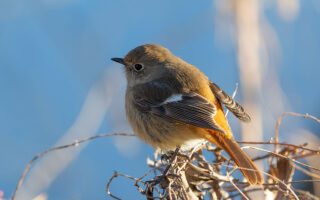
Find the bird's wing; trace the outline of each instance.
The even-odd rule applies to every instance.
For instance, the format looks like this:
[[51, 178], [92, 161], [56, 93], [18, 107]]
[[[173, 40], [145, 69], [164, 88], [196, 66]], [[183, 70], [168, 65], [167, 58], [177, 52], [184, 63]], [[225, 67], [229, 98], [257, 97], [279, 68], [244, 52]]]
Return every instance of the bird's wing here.
[[250, 122], [251, 120], [250, 116], [245, 112], [242, 106], [238, 103], [231, 97], [219, 87], [219, 86], [212, 82], [210, 82], [210, 86], [211, 90], [219, 101], [223, 104], [224, 104], [226, 108], [230, 110], [234, 115], [242, 121], [245, 122]]
[[150, 82], [152, 83], [142, 84], [134, 87], [134, 103], [140, 110], [162, 118], [172, 122], [176, 122], [190, 125], [203, 128], [215, 130], [224, 133], [226, 132], [215, 122], [214, 117], [216, 113], [216, 107], [212, 104], [204, 97], [194, 92], [182, 93], [177, 93], [171, 90], [167, 84], [155, 82]]

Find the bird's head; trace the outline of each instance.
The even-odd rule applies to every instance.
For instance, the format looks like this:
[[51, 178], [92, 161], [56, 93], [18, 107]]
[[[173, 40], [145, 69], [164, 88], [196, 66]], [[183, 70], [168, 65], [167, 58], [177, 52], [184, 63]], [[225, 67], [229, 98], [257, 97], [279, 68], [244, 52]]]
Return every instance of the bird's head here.
[[159, 78], [168, 72], [168, 68], [172, 67], [179, 59], [172, 54], [169, 50], [159, 45], [153, 44], [148, 44], [139, 46], [130, 51], [124, 58], [114, 58], [110, 59], [123, 65], [125, 70], [128, 83], [129, 86], [133, 86], [155, 80]]

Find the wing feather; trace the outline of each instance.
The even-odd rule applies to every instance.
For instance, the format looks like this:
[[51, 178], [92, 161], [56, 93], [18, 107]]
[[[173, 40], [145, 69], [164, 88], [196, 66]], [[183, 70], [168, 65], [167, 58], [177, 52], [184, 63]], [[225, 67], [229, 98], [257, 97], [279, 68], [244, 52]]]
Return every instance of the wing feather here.
[[228, 109], [239, 119], [244, 122], [250, 122], [251, 120], [250, 116], [244, 110], [242, 106], [238, 103], [231, 97], [219, 87], [219, 86], [212, 82], [210, 82], [210, 86], [211, 90], [215, 95], [220, 102], [225, 105], [227, 109]]
[[[212, 104], [204, 97], [194, 92], [182, 93], [176, 93], [173, 91], [167, 92], [171, 90], [165, 85], [150, 83], [142, 85], [139, 88], [135, 88], [134, 97], [135, 104], [144, 112], [148, 112], [169, 121], [182, 123], [198, 127], [215, 130], [224, 133], [226, 132], [215, 122], [214, 117], [216, 113], [216, 107]], [[166, 101], [174, 95], [181, 95], [180, 98], [171, 98], [174, 99], [178, 99], [175, 101]], [[144, 91], [152, 91], [152, 94], [149, 93]]]

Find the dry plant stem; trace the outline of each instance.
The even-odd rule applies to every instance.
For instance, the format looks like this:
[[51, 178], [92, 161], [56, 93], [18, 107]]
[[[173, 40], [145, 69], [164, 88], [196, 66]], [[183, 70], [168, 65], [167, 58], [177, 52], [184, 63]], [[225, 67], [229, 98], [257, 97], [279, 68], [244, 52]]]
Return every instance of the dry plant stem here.
[[114, 174], [109, 180], [106, 187], [106, 191], [108, 195], [115, 199], [120, 200], [121, 200], [121, 199], [111, 194], [111, 192], [109, 190], [110, 184], [114, 178], [116, 178], [118, 175], [116, 171]]
[[125, 174], [122, 174], [115, 172], [113, 176], [111, 177], [107, 183], [106, 188], [106, 190], [107, 194], [113, 198], [114, 198], [118, 200], [122, 200], [120, 198], [116, 196], [111, 193], [109, 187], [110, 189], [111, 182], [116, 178], [120, 176], [136, 181], [135, 187], [136, 186], [137, 186], [139, 190], [140, 193], [144, 195], [149, 199], [162, 199], [166, 197], [162, 197], [162, 195], [160, 191], [156, 188], [154, 188], [159, 194], [161, 196], [157, 197], [149, 196], [146, 192], [146, 190], [148, 189], [144, 190], [138, 185], [139, 182], [143, 183], [147, 183], [141, 180]]
[[[235, 96], [237, 92], [238, 88], [238, 83], [236, 83], [236, 87], [233, 93], [232, 98], [234, 99]], [[228, 108], [227, 111], [225, 112], [225, 116], [226, 118], [229, 112]]]
[[284, 112], [286, 113], [282, 113], [279, 117], [277, 121], [276, 126], [274, 141], [275, 141], [274, 148], [274, 152], [276, 153], [278, 152], [277, 145], [278, 143], [279, 129], [281, 121], [282, 120], [284, 116], [289, 115], [301, 117], [308, 118], [310, 118], [318, 122], [319, 124], [320, 122], [320, 120], [317, 118], [313, 116], [308, 114], [309, 113], [305, 114], [302, 114], [290, 112]]
[[255, 161], [265, 159], [271, 156], [270, 154], [266, 154], [266, 155], [253, 158], [250, 160]]
[[[227, 194], [227, 192], [238, 191], [236, 196], [241, 195], [248, 200], [247, 193], [258, 190], [275, 190], [291, 196], [290, 198], [298, 199], [308, 195], [293, 189], [290, 184], [295, 183], [320, 182], [320, 175], [311, 172], [300, 166], [303, 166], [313, 170], [320, 171], [320, 169], [295, 160], [295, 159], [307, 157], [316, 155], [320, 155], [320, 149], [311, 149], [301, 145], [296, 145], [285, 143], [278, 143], [279, 126], [283, 117], [289, 115], [311, 118], [320, 123], [320, 120], [310, 115], [303, 115], [295, 113], [283, 113], [279, 118], [277, 122], [275, 142], [251, 142], [241, 141], [237, 143], [252, 144], [270, 144], [275, 146], [274, 152], [255, 147], [242, 147], [245, 148], [250, 148], [268, 153], [266, 155], [255, 158], [255, 160], [259, 160], [275, 156], [290, 160], [295, 163], [292, 167], [318, 180], [301, 180], [286, 182], [271, 174], [265, 172], [261, 172], [275, 180], [273, 183], [266, 183], [259, 188], [250, 189], [248, 183], [238, 181], [231, 176], [233, 171], [240, 168], [232, 165], [220, 163], [219, 161], [228, 162], [228, 159], [219, 159], [224, 156], [216, 154], [215, 150], [208, 146], [204, 148], [208, 151], [219, 157], [218, 161], [213, 163], [205, 160], [202, 153], [203, 143], [198, 145], [186, 156], [182, 156], [178, 154], [179, 150], [177, 148], [172, 156], [166, 164], [160, 163], [156, 157], [154, 159], [154, 166], [149, 164], [152, 168], [140, 178], [136, 178], [123, 174], [115, 173], [109, 180], [106, 187], [107, 194], [114, 199], [121, 199], [111, 194], [109, 187], [113, 180], [120, 176], [134, 180], [136, 186], [142, 195], [146, 196], [148, 200], [157, 199], [198, 199], [197, 190], [194, 190], [194, 182], [188, 182], [190, 176], [184, 171], [187, 169], [192, 169], [193, 173], [209, 178], [209, 180], [204, 179], [193, 179], [204, 181], [202, 187], [211, 183], [214, 185], [217, 183], [231, 183], [222, 188], [222, 184], [216, 185], [218, 189]], [[20, 188], [25, 176], [33, 162], [50, 152], [75, 146], [81, 143], [94, 139], [107, 136], [135, 136], [131, 134], [119, 133], [113, 134], [103, 134], [87, 138], [74, 142], [71, 144], [57, 147], [44, 151], [33, 158], [28, 164], [24, 170], [16, 189], [12, 199], [14, 200], [16, 195]], [[168, 176], [169, 183], [160, 193], [159, 185], [147, 184], [145, 190], [138, 185], [143, 184], [147, 183], [142, 180], [153, 171], [156, 173], [160, 172], [160, 178]], [[285, 146], [289, 153], [288, 155], [277, 154], [279, 146]], [[232, 169], [230, 174], [227, 169], [227, 176], [222, 175], [219, 169], [223, 166]], [[206, 189], [210, 194], [214, 194], [214, 187], [212, 186]], [[212, 165], [219, 166], [218, 172], [214, 170]], [[168, 174], [173, 167], [173, 174]], [[238, 91], [236, 87], [234, 94]], [[249, 171], [250, 169], [241, 168]], [[232, 195], [226, 198], [232, 198]], [[199, 164], [201, 163], [208, 163], [206, 164]], [[197, 178], [197, 176], [192, 177]]]
[[167, 187], [168, 195], [169, 200], [176, 200], [178, 199], [172, 197], [175, 197], [175, 194], [171, 187], [171, 185], [170, 185]]
[[307, 150], [312, 152], [316, 154], [314, 155], [320, 155], [320, 150], [318, 150], [312, 149], [297, 145], [285, 143], [281, 143], [269, 142], [259, 142], [243, 141], [237, 141], [237, 143], [248, 144], [274, 144], [282, 146], [285, 146], [297, 148], [304, 150]]
[[177, 157], [178, 153], [180, 149], [180, 147], [177, 147], [169, 162], [169, 164], [163, 173], [162, 177], [165, 177], [168, 173], [170, 169], [173, 165], [173, 164]]
[[[260, 171], [261, 173], [266, 175], [272, 178], [280, 183], [284, 186], [285, 186], [288, 191], [290, 191], [290, 192], [294, 197], [297, 200], [299, 200], [298, 196], [295, 193], [291, 187], [286, 184], [286, 183], [274, 176], [266, 172], [262, 171]], [[253, 171], [257, 171], [252, 169], [247, 168], [237, 167], [240, 169], [248, 170]], [[222, 166], [234, 168], [238, 166], [223, 165]]]
[[[253, 188], [255, 189], [247, 190], [246, 193], [248, 193], [262, 190], [259, 188]], [[233, 199], [233, 198], [241, 195], [241, 193], [236, 193], [238, 194], [231, 195], [226, 199]]]
[[199, 148], [203, 146], [203, 143], [199, 143], [201, 144], [196, 145], [192, 150], [189, 155], [187, 161], [183, 163], [183, 164], [178, 170], [178, 174], [181, 170], [185, 169], [186, 165], [190, 162], [189, 161], [194, 153], [199, 150]]
[[320, 200], [320, 198], [314, 195], [309, 192], [300, 190], [295, 190], [296, 192], [301, 194], [305, 196], [306, 196], [308, 197], [303, 199], [314, 200]]
[[[281, 180], [274, 176], [266, 172], [262, 171], [260, 172], [272, 178], [278, 182], [279, 183], [286, 187], [287, 190], [292, 194], [295, 199], [299, 200], [299, 199], [295, 193], [292, 189], [291, 187]], [[256, 171], [256, 170], [246, 168], [236, 167], [238, 166], [233, 166], [222, 164], [213, 163], [211, 164], [218, 165], [226, 167], [235, 168], [247, 170]], [[273, 153], [272, 151], [271, 153]], [[281, 154], [280, 156], [282, 156]]]
[[230, 182], [234, 187], [235, 188], [237, 189], [244, 199], [249, 200], [249, 198], [243, 193], [239, 187], [237, 187], [237, 185], [233, 182], [231, 176], [230, 178], [229, 173], [227, 173], [227, 176]]
[[152, 169], [151, 169], [141, 177], [139, 178], [137, 182], [139, 182], [153, 171], [157, 169], [154, 168]]
[[287, 183], [301, 183], [314, 182], [320, 182], [320, 180], [300, 180], [296, 181], [291, 181]]
[[125, 174], [121, 174], [116, 172], [114, 174], [109, 180], [106, 187], [106, 191], [108, 195], [118, 200], [122, 200], [121, 199], [111, 194], [110, 190], [109, 189], [111, 183], [113, 179], [119, 177], [117, 176], [122, 176], [126, 178], [128, 178], [137, 182], [143, 182], [138, 179]]
[[294, 167], [298, 170], [309, 176], [313, 178], [317, 178], [320, 179], [320, 175], [319, 175], [315, 173], [313, 173], [299, 166], [300, 165], [293, 164]]
[[34, 162], [40, 158], [48, 153], [55, 151], [72, 147], [77, 146], [82, 143], [95, 139], [103, 137], [112, 136], [136, 136], [132, 134], [120, 133], [113, 133], [111, 134], [102, 134], [86, 138], [82, 139], [78, 141], [73, 142], [73, 143], [49, 149], [40, 153], [33, 158], [33, 159], [29, 161], [22, 174], [17, 185], [14, 193], [12, 197], [12, 200], [15, 200], [17, 194], [21, 186], [25, 176], [29, 170], [33, 162]]
[[[293, 162], [294, 162], [309, 168], [312, 169], [319, 171], [320, 171], [320, 169], [316, 168], [306, 164], [300, 162], [290, 158], [277, 153], [272, 152], [270, 151], [255, 147], [248, 146], [248, 148], [252, 148], [257, 150], [264, 151], [277, 156], [282, 158], [289, 159]], [[299, 199], [290, 187], [290, 186], [287, 185], [282, 181], [268, 173], [263, 172], [261, 173], [265, 174], [278, 181], [281, 181], [286, 188], [290, 190], [297, 200], [298, 199]], [[294, 168], [295, 166], [298, 170], [297, 165], [295, 165], [294, 164]]]
[[217, 180], [226, 182], [230, 182], [230, 178], [226, 177], [227, 176], [220, 175], [216, 173], [214, 173], [211, 171], [209, 172], [205, 170], [202, 168], [196, 166], [191, 163], [188, 163], [188, 167], [190, 167], [194, 169], [196, 171], [201, 174], [212, 178]]
[[[230, 183], [222, 188], [220, 183], [217, 189], [227, 193], [238, 191], [237, 195], [241, 195], [247, 199], [247, 193], [258, 190], [266, 190], [277, 191], [286, 195], [290, 199], [297, 199], [306, 197], [310, 197], [307, 194], [295, 192], [291, 185], [293, 183], [320, 182], [320, 180], [311, 180], [285, 181], [272, 173], [261, 172], [274, 179], [274, 183], [265, 183], [259, 188], [250, 189], [248, 183], [244, 182], [240, 182], [232, 178], [231, 174], [227, 171], [227, 177], [220, 174], [220, 172], [213, 171], [211, 167], [207, 167], [210, 165], [222, 166], [232, 168], [234, 169], [230, 171], [233, 171], [240, 168], [239, 167], [221, 164], [219, 159], [216, 163], [209, 162], [202, 158], [202, 153], [198, 150], [200, 146], [192, 150], [186, 158], [186, 156], [182, 157], [178, 154], [177, 162], [173, 161], [168, 162], [166, 165], [161, 165], [164, 166], [171, 165], [175, 172], [173, 175], [177, 175], [181, 172], [183, 173], [185, 169], [192, 169], [192, 173], [198, 174], [210, 179], [208, 180], [202, 179], [203, 183], [202, 187], [208, 184], [216, 182], [221, 183]], [[265, 142], [243, 142], [241, 143], [254, 144], [275, 144], [286, 147], [282, 149], [289, 153], [285, 155], [262, 149], [253, 147], [243, 147], [246, 148], [251, 148], [269, 153], [256, 159], [264, 159], [273, 156], [287, 159], [300, 165], [293, 165], [296, 169], [300, 168], [310, 174], [310, 176], [315, 177], [316, 175], [312, 176], [314, 174], [299, 166], [301, 165], [316, 170], [320, 170], [316, 168], [294, 160], [294, 159], [316, 155], [320, 154], [320, 150], [311, 149], [307, 148], [303, 145], [294, 145], [285, 143]], [[185, 182], [185, 185], [183, 181], [189, 181], [187, 172], [183, 178], [180, 173], [180, 179], [172, 179], [169, 184], [169, 187], [166, 187], [164, 199], [190, 199], [190, 195], [194, 195], [198, 198], [192, 188], [194, 183]], [[214, 194], [214, 187], [212, 186], [208, 188], [201, 188], [209, 192], [210, 195]], [[205, 146], [205, 149], [217, 156], [214, 150], [208, 146]], [[191, 194], [188, 194], [187, 187], [191, 187]], [[151, 199], [161, 199], [158, 197], [148, 198]], [[179, 157], [182, 158], [182, 162], [179, 162]], [[228, 163], [228, 158], [223, 161]], [[192, 176], [195, 178], [202, 176]], [[252, 170], [250, 169], [241, 168], [247, 170]], [[202, 164], [204, 163], [209, 163], [206, 165]], [[197, 179], [192, 179], [190, 180], [194, 181]], [[158, 171], [160, 169], [154, 169]], [[177, 187], [178, 184], [181, 187]], [[308, 199], [314, 199], [313, 197]]]
[[147, 199], [148, 200], [161, 199], [159, 200], [165, 199], [167, 195], [166, 193], [166, 196], [163, 197], [161, 192], [155, 187], [152, 188], [152, 189], [156, 190], [159, 195], [158, 197], [153, 197], [153, 195], [152, 197], [153, 193], [150, 194], [146, 191], [149, 189], [151, 189], [147, 187], [149, 187], [149, 186], [148, 184], [145, 190], [140, 189], [142, 190], [139, 190], [141, 194], [145, 195]]
[[[184, 184], [181, 176], [179, 177], [182, 179], [175, 179], [175, 181], [169, 183], [170, 187], [166, 187], [166, 192], [164, 197], [154, 197], [146, 193], [147, 189], [145, 190], [139, 189], [139, 191], [149, 199], [173, 199], [171, 200], [178, 199], [191, 199], [187, 196], [193, 195], [187, 193], [188, 184], [190, 187], [190, 183]], [[248, 183], [235, 181], [231, 182], [228, 178], [232, 178], [231, 176], [227, 177], [220, 175], [215, 177], [209, 169], [203, 168], [200, 165], [199, 167], [190, 162], [191, 160], [187, 158], [183, 157], [184, 162], [176, 162], [173, 159], [172, 167], [176, 166], [177, 164], [181, 163], [182, 165], [186, 163], [187, 167], [191, 168], [197, 173], [202, 174], [206, 177], [220, 181], [225, 182], [230, 182], [230, 183], [234, 189], [233, 191], [237, 191], [242, 190], [248, 187]], [[303, 194], [297, 195], [294, 190], [290, 185], [292, 183], [297, 183], [312, 182], [311, 180], [303, 180], [299, 181], [287, 182], [283, 181], [276, 177], [266, 172], [262, 172], [276, 181], [275, 183], [262, 184], [264, 185], [259, 190], [269, 189], [278, 191], [286, 194], [288, 192], [294, 199], [298, 199]], [[234, 169], [239, 167], [234, 166], [226, 165], [228, 166], [218, 163], [211, 163], [201, 159], [199, 160], [196, 155], [197, 162], [210, 163], [216, 165], [222, 166], [229, 167]], [[276, 156], [283, 157], [289, 160], [289, 158], [280, 154]], [[179, 166], [177, 169], [183, 172], [184, 167], [181, 169]], [[132, 179], [134, 180], [142, 182], [141, 179]], [[273, 155], [276, 153], [265, 151]], [[279, 187], [279, 183], [281, 187], [284, 186], [284, 190]], [[227, 191], [224, 188], [224, 191], [229, 192], [231, 191], [230, 189]], [[315, 180], [314, 182], [319, 182], [320, 180]], [[177, 185], [179, 185], [182, 187], [177, 188]], [[245, 192], [252, 192], [250, 190]], [[158, 189], [155, 186], [154, 189]], [[226, 187], [229, 188], [231, 185]], [[192, 189], [190, 192], [193, 193]], [[249, 168], [245, 170], [250, 170]], [[150, 171], [146, 173], [150, 173]], [[186, 176], [186, 180], [188, 180]]]
[[320, 171], [320, 169], [309, 165], [303, 163], [291, 158], [284, 156], [280, 154], [276, 153], [263, 149], [257, 147], [247, 146], [245, 147], [241, 147], [244, 148], [250, 148], [262, 151], [267, 152], [273, 155], [283, 158], [291, 160], [291, 161], [301, 165], [317, 171]]
[[190, 187], [185, 174], [185, 171], [181, 171], [180, 173], [181, 177], [181, 181], [182, 181], [183, 188], [186, 194], [188, 200], [190, 199], [191, 200], [198, 200], [197, 196], [194, 194], [190, 188]]
[[319, 152], [310, 152], [312, 153], [307, 153], [299, 155], [292, 157], [294, 159], [298, 159], [307, 157], [311, 156], [318, 155], [320, 154]]

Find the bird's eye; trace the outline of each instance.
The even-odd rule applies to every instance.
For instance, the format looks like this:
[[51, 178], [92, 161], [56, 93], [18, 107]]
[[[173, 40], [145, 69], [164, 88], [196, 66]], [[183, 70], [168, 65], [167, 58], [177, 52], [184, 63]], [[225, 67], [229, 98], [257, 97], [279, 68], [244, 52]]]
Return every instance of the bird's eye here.
[[144, 69], [142, 68], [144, 68], [142, 64], [135, 64], [134, 67], [135, 71], [139, 72], [140, 71]]

